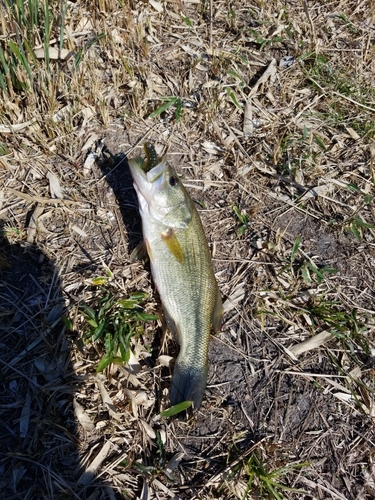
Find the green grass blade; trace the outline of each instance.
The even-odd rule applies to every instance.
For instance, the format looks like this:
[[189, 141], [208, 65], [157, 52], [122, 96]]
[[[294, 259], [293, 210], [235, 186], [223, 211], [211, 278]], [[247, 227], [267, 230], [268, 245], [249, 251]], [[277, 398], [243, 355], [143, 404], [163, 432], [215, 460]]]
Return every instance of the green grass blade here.
[[29, 16], [29, 25], [31, 33], [33, 33], [34, 29], [34, 27], [38, 27], [38, 0], [29, 0], [28, 2]]
[[7, 85], [5, 80], [1, 72], [0, 73], [0, 85], [3, 91], [5, 92], [7, 89]]
[[31, 58], [34, 64], [37, 65], [37, 60], [35, 56], [34, 52], [28, 41], [25, 38], [24, 42], [25, 46], [27, 52]]
[[96, 286], [100, 286], [104, 285], [108, 283], [108, 278], [106, 277], [100, 276], [92, 279], [92, 284]]
[[123, 300], [119, 300], [118, 303], [122, 308], [127, 309], [134, 309], [137, 305], [138, 307], [138, 301], [136, 300], [127, 299]]
[[161, 417], [167, 418], [175, 415], [186, 410], [191, 407], [192, 403], [192, 401], [184, 401], [165, 410], [160, 413]]
[[0, 60], [3, 71], [5, 76], [9, 75], [10, 72], [9, 67], [6, 61], [4, 53], [1, 47], [0, 48]]
[[105, 328], [107, 325], [107, 324], [106, 320], [102, 320], [104, 321], [101, 321], [99, 325], [98, 325], [93, 333], [93, 341], [95, 341], [101, 337], [105, 332]]
[[178, 98], [176, 97], [170, 97], [169, 100], [159, 107], [149, 115], [150, 118], [154, 118], [158, 116], [162, 113], [168, 109], [174, 104], [175, 104]]
[[226, 89], [227, 96], [228, 95], [234, 104], [238, 109], [242, 109], [242, 106], [238, 101], [235, 94], [234, 93], [228, 86]]
[[74, 64], [74, 69], [77, 69], [80, 63], [82, 62], [84, 53], [95, 43], [106, 36], [105, 33], [101, 33], [88, 42], [84, 47], [84, 48], [79, 50], [75, 59]]
[[[9, 154], [9, 152], [5, 144], [1, 143], [0, 144], [0, 156]], [[0, 84], [1, 82], [1, 78], [0, 79]], [[0, 76], [1, 77], [1, 73]]]
[[96, 321], [96, 314], [94, 310], [88, 306], [84, 304], [79, 307], [82, 309], [91, 320]]
[[44, 47], [45, 59], [46, 69], [49, 74], [50, 70], [50, 55], [49, 51], [50, 47], [50, 39], [51, 23], [50, 25], [51, 17], [51, 13], [49, 9], [48, 2], [49, 1], [45, 1], [44, 6]]
[[137, 311], [135, 315], [137, 319], [138, 319], [141, 321], [149, 321], [156, 320], [159, 318], [155, 315], [150, 314], [143, 312], [139, 312]]
[[99, 363], [96, 369], [97, 374], [98, 373], [102, 371], [112, 362], [113, 358], [113, 356], [112, 355], [107, 353], [102, 359]]
[[9, 40], [9, 46], [12, 52], [18, 60], [21, 65], [23, 66], [23, 59], [19, 48], [16, 43], [12, 40]]
[[20, 40], [18, 46], [13, 40], [9, 40], [9, 46], [12, 51], [14, 55], [22, 66], [27, 72], [29, 77], [30, 82], [34, 81], [33, 80], [33, 76], [31, 70], [25, 54], [24, 49], [20, 42]]
[[145, 292], [134, 292], [129, 296], [130, 300], [143, 300], [149, 297], [147, 293]]
[[182, 113], [182, 102], [180, 98], [178, 98], [176, 102], [176, 120], [177, 124], [181, 119]]
[[298, 251], [301, 241], [301, 235], [299, 235], [295, 240], [295, 242], [294, 242], [291, 254], [291, 262], [294, 262], [297, 256]]
[[375, 227], [375, 225], [368, 223], [364, 222], [361, 218], [357, 217], [354, 220], [354, 222], [356, 225], [357, 226], [365, 228], [374, 229]]

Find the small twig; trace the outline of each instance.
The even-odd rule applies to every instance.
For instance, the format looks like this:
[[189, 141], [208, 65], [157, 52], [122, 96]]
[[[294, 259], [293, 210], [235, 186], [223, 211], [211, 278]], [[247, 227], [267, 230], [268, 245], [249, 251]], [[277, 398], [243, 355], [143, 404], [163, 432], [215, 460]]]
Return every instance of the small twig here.
[[210, 35], [209, 33], [210, 37], [209, 43], [211, 53], [212, 51], [212, 31], [213, 19], [213, 15], [212, 0], [210, 0]]
[[312, 45], [315, 51], [317, 45], [316, 38], [315, 30], [313, 22], [310, 14], [309, 9], [307, 5], [307, 1], [306, 0], [302, 0], [303, 8], [309, 22], [311, 30], [312, 38]]

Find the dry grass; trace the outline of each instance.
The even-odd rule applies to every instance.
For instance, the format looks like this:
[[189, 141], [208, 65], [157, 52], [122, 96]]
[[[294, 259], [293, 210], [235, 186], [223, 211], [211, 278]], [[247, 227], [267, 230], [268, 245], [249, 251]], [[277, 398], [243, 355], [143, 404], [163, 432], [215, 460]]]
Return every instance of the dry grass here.
[[[231, 2], [85, 1], [63, 4], [65, 15], [60, 17], [60, 2], [51, 2], [50, 62], [45, 61], [43, 30], [32, 29], [32, 47], [42, 55], [34, 63], [29, 55], [34, 80], [19, 63], [12, 79], [26, 83], [23, 89], [9, 85], [0, 99], [0, 297], [0, 354], [1, 414], [0, 489], [7, 499], [72, 498], [195, 498], [371, 498], [375, 495], [374, 434], [374, 290], [375, 268], [374, 212], [375, 154], [375, 20], [371, 1], [297, 2]], [[201, 411], [188, 422], [162, 418], [159, 413], [168, 406], [169, 361], [178, 351], [159, 320], [133, 341], [129, 365], [112, 365], [99, 375], [94, 371], [105, 347], [83, 341], [86, 326], [78, 306], [83, 302], [97, 307], [98, 298], [108, 291], [120, 300], [137, 289], [149, 293], [147, 312], [161, 314], [147, 267], [130, 261], [130, 253], [141, 238], [140, 222], [126, 159], [138, 153], [146, 137], [167, 153], [201, 209], [226, 310], [224, 329], [211, 342], [209, 384]], [[3, 2], [1, 48], [5, 52], [20, 33]], [[106, 276], [101, 286], [92, 278]]]

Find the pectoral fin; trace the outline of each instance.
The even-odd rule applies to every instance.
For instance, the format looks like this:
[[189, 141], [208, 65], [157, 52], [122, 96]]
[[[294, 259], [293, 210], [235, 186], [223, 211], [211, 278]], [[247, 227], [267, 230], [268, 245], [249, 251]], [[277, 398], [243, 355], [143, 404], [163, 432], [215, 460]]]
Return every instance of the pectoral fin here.
[[172, 254], [180, 263], [184, 263], [184, 256], [182, 248], [177, 238], [173, 229], [169, 228], [168, 230], [164, 231], [161, 235], [162, 240], [165, 242], [168, 248]]
[[146, 239], [141, 242], [141, 243], [137, 245], [131, 253], [130, 258], [130, 260], [134, 261], [139, 260], [146, 260], [148, 256], [152, 262], [153, 260], [151, 250], [147, 240]]
[[219, 330], [222, 324], [223, 312], [222, 300], [220, 291], [217, 285], [216, 286], [216, 294], [215, 303], [212, 314], [211, 321], [213, 330], [215, 331]]

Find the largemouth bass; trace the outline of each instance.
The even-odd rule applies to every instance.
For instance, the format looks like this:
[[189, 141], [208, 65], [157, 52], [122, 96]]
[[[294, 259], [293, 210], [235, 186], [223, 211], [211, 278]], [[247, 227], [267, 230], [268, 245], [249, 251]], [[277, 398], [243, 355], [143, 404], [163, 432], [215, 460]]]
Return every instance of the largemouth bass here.
[[200, 217], [191, 198], [174, 170], [168, 163], [165, 157], [159, 159], [152, 144], [145, 143], [146, 160], [139, 157], [128, 161], [138, 199], [143, 231], [144, 240], [150, 260], [153, 279], [160, 296], [168, 327], [180, 343], [180, 351], [175, 364], [170, 391], [170, 404], [174, 405], [187, 400], [191, 400], [195, 411], [200, 407], [206, 386], [208, 367], [208, 348], [211, 329], [216, 330], [220, 327], [223, 313], [221, 297], [212, 267], [210, 253]]

